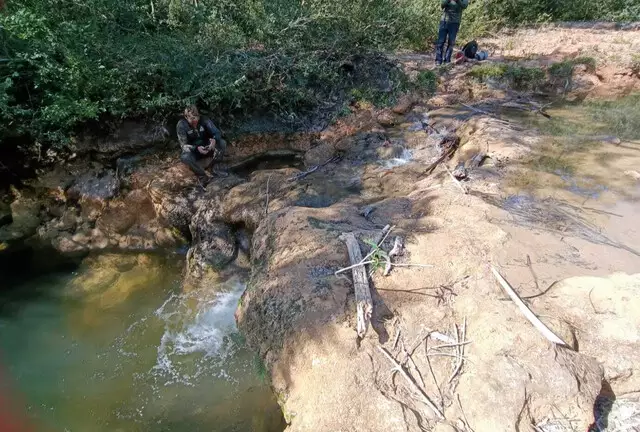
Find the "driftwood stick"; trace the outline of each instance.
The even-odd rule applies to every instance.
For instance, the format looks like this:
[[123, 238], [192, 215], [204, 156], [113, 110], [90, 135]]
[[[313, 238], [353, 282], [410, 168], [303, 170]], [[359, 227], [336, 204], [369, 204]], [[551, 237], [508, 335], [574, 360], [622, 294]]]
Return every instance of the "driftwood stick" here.
[[463, 357], [461, 351], [461, 345], [459, 344], [460, 340], [460, 333], [457, 324], [454, 324], [455, 333], [457, 344], [456, 354], [457, 360], [455, 368], [448, 381], [448, 383], [452, 383], [451, 382], [457, 375], [461, 368], [463, 361]]
[[[357, 334], [359, 338], [363, 338], [368, 328], [373, 308], [373, 303], [369, 286], [366, 270], [363, 265], [352, 268], [353, 282], [354, 286], [357, 315]], [[353, 233], [343, 233], [341, 239], [346, 243], [351, 263], [355, 264], [363, 262], [362, 256], [358, 242]]]
[[387, 254], [385, 267], [383, 275], [388, 276], [392, 268], [391, 258], [395, 256], [401, 255], [403, 250], [403, 246], [402, 237], [396, 236], [394, 240], [394, 245], [391, 251]]
[[442, 342], [454, 344], [455, 343], [459, 343], [459, 340], [458, 342], [453, 338], [445, 334], [438, 332], [433, 331], [429, 335], [430, 337], [436, 340], [438, 340]]
[[475, 432], [473, 428], [470, 425], [467, 418], [465, 413], [462, 407], [459, 394], [457, 396], [457, 400], [459, 407], [464, 419], [464, 423], [466, 428], [470, 432]]
[[462, 341], [458, 343], [447, 344], [439, 345], [430, 348], [433, 349], [448, 348], [453, 347], [457, 347], [462, 345], [466, 345], [472, 343], [472, 341]]
[[429, 350], [428, 345], [428, 338], [427, 338], [423, 341], [425, 341], [425, 350], [426, 358], [430, 373], [436, 387], [438, 391], [440, 398], [440, 407], [443, 411], [444, 409], [444, 397], [442, 391], [438, 382], [432, 366], [431, 361], [428, 354]]
[[493, 265], [491, 269], [495, 277], [514, 303], [515, 303], [523, 314], [540, 333], [548, 340], [553, 343], [564, 346], [568, 346], [563, 340], [554, 333], [532, 312], [515, 291], [496, 269]]
[[318, 165], [313, 166], [313, 167], [308, 170], [295, 175], [295, 176], [289, 178], [288, 181], [294, 181], [302, 179], [316, 171], [320, 168], [325, 166], [332, 162], [333, 162], [337, 161], [341, 159], [341, 156], [337, 155], [330, 158], [324, 162]]
[[418, 385], [413, 378], [409, 376], [402, 366], [395, 360], [387, 350], [382, 347], [378, 345], [378, 348], [385, 356], [394, 366], [394, 367], [413, 388], [418, 391], [418, 392], [421, 397], [421, 401], [425, 403], [437, 416], [440, 420], [444, 420], [444, 415], [436, 405], [431, 401], [427, 395]]
[[362, 261], [360, 262], [338, 270], [334, 273], [336, 276], [348, 270], [351, 270], [358, 267], [362, 267], [369, 264], [373, 263], [373, 261]]
[[267, 179], [266, 190], [266, 195], [265, 212], [265, 216], [269, 215], [268, 214], [269, 208], [269, 186], [270, 182], [271, 174], [270, 174]]
[[456, 149], [457, 148], [453, 147], [449, 149], [435, 161], [427, 167], [423, 174], [424, 175], [428, 175], [432, 173], [437, 166], [445, 160], [450, 157], [455, 153]]
[[469, 191], [468, 190], [452, 173], [445, 164], [444, 166], [443, 164], [444, 168], [449, 175], [457, 186], [459, 187], [464, 194], [468, 194]]
[[406, 350], [405, 345], [404, 347], [404, 342], [401, 341], [401, 347], [407, 361], [411, 364], [417, 375], [420, 383], [423, 390], [426, 391], [426, 386], [424, 380], [420, 371], [412, 357]]

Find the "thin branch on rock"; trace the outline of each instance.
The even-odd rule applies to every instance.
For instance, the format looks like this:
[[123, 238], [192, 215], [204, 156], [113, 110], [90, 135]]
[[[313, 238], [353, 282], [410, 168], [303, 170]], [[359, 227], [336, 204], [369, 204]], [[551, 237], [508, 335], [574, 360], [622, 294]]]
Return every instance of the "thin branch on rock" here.
[[428, 354], [429, 350], [428, 345], [428, 338], [424, 338], [425, 344], [425, 350], [426, 358], [430, 373], [435, 385], [438, 391], [440, 398], [440, 407], [444, 412], [444, 397], [441, 389], [436, 377]]
[[384, 271], [383, 275], [388, 276], [392, 268], [391, 258], [395, 256], [401, 255], [403, 251], [403, 246], [402, 237], [396, 236], [394, 241], [394, 245], [392, 249], [386, 256], [386, 262]]
[[470, 425], [467, 418], [462, 406], [459, 395], [458, 393], [457, 397], [457, 401], [460, 409], [463, 416], [465, 427], [471, 432], [475, 432], [473, 428]]
[[416, 364], [411, 355], [407, 352], [403, 342], [401, 341], [402, 352], [404, 353], [406, 361], [410, 362], [410, 363], [417, 374], [421, 384], [421, 388], [425, 391], [426, 391], [426, 386], [424, 380], [420, 371]]
[[457, 347], [462, 345], [466, 345], [472, 343], [472, 341], [460, 341], [462, 342], [449, 344], [438, 345], [431, 348], [432, 349], [436, 349], [453, 347]]
[[456, 354], [457, 360], [456, 365], [453, 372], [448, 381], [448, 383], [451, 383], [453, 379], [457, 376], [462, 366], [463, 360], [463, 356], [461, 350], [462, 345], [460, 345], [460, 333], [457, 324], [454, 324], [455, 333], [457, 346], [456, 347]]
[[464, 194], [468, 194], [469, 192], [466, 186], [462, 185], [462, 184], [444, 164], [444, 168], [449, 175], [457, 186], [459, 187]]
[[269, 206], [269, 187], [271, 176], [271, 174], [270, 174], [267, 179], [266, 190], [266, 197], [265, 212], [265, 216], [269, 215], [268, 214]]
[[308, 170], [295, 175], [295, 176], [289, 178], [288, 181], [295, 181], [300, 180], [311, 174], [316, 171], [320, 168], [325, 166], [333, 162], [339, 161], [342, 157], [338, 155], [337, 155], [330, 158], [321, 164], [313, 166], [312, 168]]
[[562, 346], [569, 347], [563, 340], [554, 333], [532, 312], [515, 291], [496, 269], [493, 265], [491, 269], [495, 277], [502, 287], [507, 293], [511, 299], [518, 307], [523, 314], [542, 335], [551, 342]]
[[426, 393], [422, 390], [411, 376], [409, 376], [402, 366], [398, 363], [388, 351], [382, 347], [378, 345], [378, 348], [385, 356], [394, 366], [394, 367], [413, 388], [413, 389], [418, 391], [418, 392], [421, 397], [421, 401], [425, 403], [437, 416], [440, 420], [444, 420], [444, 416], [440, 409], [431, 401]]

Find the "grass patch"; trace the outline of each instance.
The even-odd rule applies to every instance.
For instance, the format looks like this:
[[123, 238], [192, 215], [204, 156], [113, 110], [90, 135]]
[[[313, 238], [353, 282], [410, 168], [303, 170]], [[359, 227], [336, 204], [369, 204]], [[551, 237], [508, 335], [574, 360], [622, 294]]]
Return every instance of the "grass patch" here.
[[583, 56], [577, 58], [552, 64], [548, 69], [549, 74], [551, 77], [563, 79], [570, 79], [573, 75], [574, 70], [576, 66], [581, 65], [586, 66], [587, 71], [593, 73], [596, 69], [596, 61], [593, 57]]
[[427, 70], [425, 71], [420, 71], [417, 76], [415, 85], [417, 91], [430, 95], [435, 93], [437, 89], [438, 79], [436, 73], [431, 70]]
[[612, 134], [623, 140], [640, 140], [640, 94], [635, 94], [613, 101], [595, 101], [587, 103], [586, 109], [587, 113], [592, 119], [606, 126], [604, 128], [607, 133]]
[[555, 174], [572, 174], [575, 172], [575, 168], [563, 155], [542, 155], [532, 160], [531, 166], [537, 170]]
[[541, 184], [538, 177], [528, 170], [521, 170], [517, 172], [510, 175], [506, 178], [506, 187], [514, 189], [518, 191], [531, 191], [540, 188]]
[[485, 64], [474, 67], [469, 73], [470, 76], [479, 80], [484, 81], [488, 79], [499, 79], [503, 78], [505, 74], [507, 69], [507, 65], [503, 64]]
[[545, 72], [540, 68], [531, 68], [517, 65], [499, 64], [488, 64], [475, 67], [469, 73], [470, 76], [484, 82], [491, 80], [503, 81], [512, 88], [523, 90], [530, 89], [534, 89], [538, 87], [544, 82], [545, 76]]

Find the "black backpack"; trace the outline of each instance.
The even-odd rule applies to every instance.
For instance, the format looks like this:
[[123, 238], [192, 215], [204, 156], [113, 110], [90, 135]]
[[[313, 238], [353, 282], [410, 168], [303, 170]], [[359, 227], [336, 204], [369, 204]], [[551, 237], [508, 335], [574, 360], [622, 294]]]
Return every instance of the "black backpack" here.
[[477, 41], [473, 40], [464, 45], [463, 50], [465, 57], [473, 59], [473, 57], [474, 59], [478, 49], [478, 46]]

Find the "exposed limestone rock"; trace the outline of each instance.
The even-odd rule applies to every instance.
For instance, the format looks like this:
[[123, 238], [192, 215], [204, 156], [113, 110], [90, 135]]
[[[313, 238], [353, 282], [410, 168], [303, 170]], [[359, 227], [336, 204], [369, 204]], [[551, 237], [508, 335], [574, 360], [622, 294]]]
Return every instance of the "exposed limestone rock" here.
[[80, 177], [74, 183], [66, 192], [67, 199], [78, 202], [82, 210], [82, 214], [86, 219], [94, 221], [98, 218], [102, 211], [106, 206], [109, 199], [114, 198], [120, 188], [114, 171], [108, 171], [101, 174], [89, 172]]
[[37, 199], [18, 195], [10, 205], [10, 216], [5, 213], [4, 219], [5, 223], [0, 228], [0, 241], [7, 241], [23, 239], [31, 236], [36, 233], [38, 227], [41, 221], [40, 214], [41, 203]]
[[187, 263], [187, 269], [188, 277], [197, 279], [203, 276], [210, 269], [216, 271], [220, 270], [235, 258], [237, 251], [236, 241], [231, 229], [228, 225], [218, 221], [215, 216], [215, 212], [211, 212], [203, 208], [196, 213], [191, 223], [192, 246], [188, 254]]

